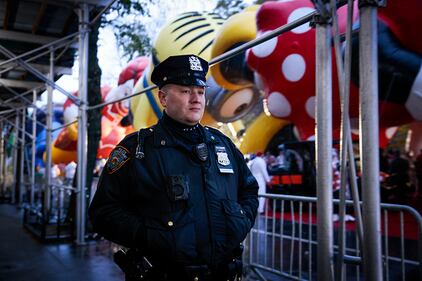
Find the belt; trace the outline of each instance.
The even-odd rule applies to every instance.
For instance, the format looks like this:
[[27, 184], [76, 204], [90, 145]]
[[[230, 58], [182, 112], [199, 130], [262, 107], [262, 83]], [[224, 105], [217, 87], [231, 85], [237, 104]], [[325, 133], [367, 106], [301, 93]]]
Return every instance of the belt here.
[[189, 266], [178, 264], [179, 265], [158, 264], [153, 261], [152, 264], [143, 256], [138, 251], [130, 250], [126, 252], [122, 251], [115, 253], [114, 260], [125, 273], [126, 277], [126, 281], [177, 281], [181, 280], [186, 281], [226, 281], [241, 280], [242, 272], [242, 263], [240, 259], [235, 259], [216, 268], [211, 268], [207, 265], [189, 265]]
[[[193, 265], [191, 266], [182, 266], [179, 268], [163, 270], [156, 268], [156, 270], [151, 271], [150, 274], [146, 280], [157, 281], [177, 281], [181, 280], [186, 281], [228, 281], [241, 280], [241, 271], [234, 271], [234, 266], [228, 266], [228, 268], [224, 270], [212, 270], [206, 265]], [[239, 268], [236, 269], [239, 270]]]
[[169, 272], [168, 279], [165, 281], [176, 281], [180, 280], [197, 281], [228, 281], [241, 280], [242, 274], [242, 264], [240, 260], [234, 260], [224, 266], [224, 268], [210, 269], [208, 265], [199, 265], [183, 266], [179, 272], [174, 275]]
[[[213, 280], [213, 273], [209, 268], [207, 265], [193, 265], [191, 266], [184, 266], [183, 268], [183, 272], [184, 274], [187, 279], [185, 280], [191, 280], [196, 281], [200, 280], [211, 281]], [[183, 279], [179, 279], [177, 280], [181, 280]]]

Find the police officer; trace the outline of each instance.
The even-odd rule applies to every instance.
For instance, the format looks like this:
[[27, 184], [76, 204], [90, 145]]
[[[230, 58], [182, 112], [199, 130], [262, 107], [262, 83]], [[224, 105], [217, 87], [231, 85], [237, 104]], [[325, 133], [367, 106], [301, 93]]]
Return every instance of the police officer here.
[[208, 70], [208, 63], [200, 57], [193, 55], [170, 56], [154, 68], [151, 79], [159, 88], [159, 99], [164, 109], [163, 115], [156, 125], [129, 135], [122, 140], [111, 153], [101, 176], [96, 193], [89, 209], [89, 215], [95, 230], [109, 240], [129, 248], [138, 254], [130, 255], [138, 261], [128, 261], [141, 269], [137, 273], [124, 267], [127, 280], [233, 280], [240, 277], [241, 269], [239, 246], [253, 226], [258, 206], [257, 194], [258, 184], [247, 167], [242, 155], [231, 141], [218, 130], [208, 127], [203, 127], [199, 122], [204, 114], [205, 104], [206, 74]]

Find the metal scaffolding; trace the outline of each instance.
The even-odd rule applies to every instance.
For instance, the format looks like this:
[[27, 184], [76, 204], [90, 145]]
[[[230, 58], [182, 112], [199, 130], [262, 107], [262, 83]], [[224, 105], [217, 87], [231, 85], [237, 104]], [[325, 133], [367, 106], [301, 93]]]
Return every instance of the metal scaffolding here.
[[6, 178], [5, 171], [5, 154], [4, 147], [5, 149], [5, 144], [4, 137], [5, 139], [4, 128], [4, 121], [2, 120], [0, 120], [0, 194], [2, 197], [5, 193], [5, 176]]
[[[212, 65], [231, 58], [248, 49], [311, 21], [316, 29], [316, 137], [317, 189], [318, 253], [317, 264], [318, 280], [344, 280], [343, 263], [348, 262], [362, 263], [364, 267], [365, 280], [382, 280], [380, 229], [380, 205], [378, 173], [379, 169], [378, 140], [378, 115], [373, 113], [378, 111], [377, 42], [377, 1], [359, 1], [360, 13], [359, 47], [360, 57], [360, 155], [362, 161], [363, 186], [362, 219], [360, 214], [361, 210], [355, 182], [351, 182], [355, 211], [357, 215], [359, 238], [363, 252], [363, 257], [350, 257], [344, 254], [344, 245], [340, 243], [337, 263], [334, 271], [333, 232], [332, 216], [333, 210], [332, 185], [332, 158], [331, 154], [332, 144], [332, 64], [331, 51], [333, 39], [336, 50], [336, 57], [342, 107], [341, 171], [342, 175], [342, 188], [340, 202], [340, 241], [344, 232], [345, 182], [346, 178], [356, 179], [356, 172], [352, 163], [353, 155], [348, 114], [350, 74], [352, 9], [353, 1], [349, 0], [348, 27], [346, 35], [346, 55], [341, 58], [338, 38], [332, 36], [332, 23], [335, 36], [338, 36], [337, 32], [335, 11], [342, 4], [327, 1], [314, 1], [316, 11], [267, 33], [263, 36], [235, 48], [211, 60]], [[13, 62], [28, 70], [45, 82], [48, 91], [47, 124], [47, 153], [44, 190], [44, 215], [48, 217], [51, 183], [51, 140], [52, 126], [52, 92], [54, 87], [73, 100], [78, 107], [78, 145], [76, 229], [76, 243], [80, 245], [85, 244], [86, 208], [86, 191], [87, 111], [139, 95], [154, 88], [152, 86], [124, 98], [98, 105], [88, 106], [87, 99], [87, 77], [88, 39], [89, 27], [92, 22], [98, 20], [98, 16], [90, 23], [88, 3], [83, 3], [78, 7], [79, 31], [39, 49], [49, 48], [50, 58], [49, 78], [39, 76], [40, 72], [29, 64], [30, 60], [24, 61], [22, 55], [16, 56], [4, 47], [0, 46], [0, 51], [10, 58], [5, 62], [0, 62], [0, 65]], [[79, 40], [79, 97], [77, 98], [63, 90], [54, 83], [54, 50], [63, 44], [72, 42], [76, 35]], [[33, 130], [31, 146], [32, 151], [31, 166], [30, 203], [34, 204], [35, 166], [35, 130], [37, 123], [36, 117], [37, 109], [35, 105], [39, 88], [27, 92], [33, 94], [33, 101], [29, 100], [24, 94], [17, 94], [16, 98], [26, 101], [28, 106], [33, 106], [32, 125]], [[4, 146], [4, 127], [11, 117], [3, 117], [3, 112], [12, 112], [15, 119], [15, 131], [18, 132], [20, 111], [16, 109], [0, 112], [0, 188], [4, 190], [5, 167]], [[22, 130], [25, 131], [24, 123], [26, 111], [22, 116]], [[21, 176], [21, 192], [24, 188], [24, 180]], [[22, 153], [21, 162], [25, 159]], [[23, 163], [20, 168], [23, 174]]]
[[[78, 4], [79, 31], [53, 41], [49, 39], [47, 44], [19, 55], [16, 55], [4, 46], [0, 44], [0, 52], [9, 59], [0, 61], [1, 73], [5, 73], [18, 67], [27, 71], [46, 84], [44, 86], [37, 83], [30, 84], [37, 86], [22, 93], [18, 93], [0, 81], [1, 85], [14, 96], [1, 101], [1, 105], [8, 109], [0, 111], [1, 136], [0, 141], [0, 166], [1, 194], [5, 192], [5, 179], [6, 175], [5, 164], [5, 124], [15, 132], [15, 142], [13, 146], [13, 171], [15, 175], [11, 193], [11, 202], [15, 203], [15, 197], [21, 204], [24, 193], [28, 193], [29, 203], [32, 207], [35, 202], [35, 187], [36, 183], [35, 172], [36, 129], [37, 124], [46, 127], [46, 160], [43, 187], [43, 196], [38, 195], [38, 199], [43, 198], [42, 207], [43, 220], [48, 222], [51, 208], [51, 195], [53, 184], [51, 179], [52, 157], [51, 153], [52, 143], [52, 132], [59, 128], [53, 128], [53, 89], [57, 90], [73, 101], [79, 108], [78, 120], [62, 127], [78, 122], [78, 158], [77, 203], [77, 213], [75, 225], [76, 233], [76, 244], [83, 244], [85, 237], [86, 209], [86, 158], [87, 140], [86, 135], [87, 113], [87, 90], [88, 38], [90, 25], [94, 24], [100, 17], [116, 0], [104, 1], [84, 0]], [[79, 42], [78, 48], [79, 60], [79, 97], [70, 94], [54, 82], [55, 75], [59, 73], [69, 73], [62, 67], [55, 67], [55, 63], [68, 47], [74, 43], [77, 38]], [[43, 111], [37, 108], [36, 104], [39, 93], [46, 87], [47, 95], [46, 124], [40, 123], [37, 119], [37, 111]], [[32, 134], [27, 134], [25, 126], [28, 106], [32, 108]], [[49, 67], [47, 68], [39, 64], [29, 64], [35, 59], [46, 55], [50, 54]], [[102, 5], [103, 9], [100, 13], [96, 14], [93, 20], [89, 22], [89, 16], [91, 5]], [[28, 162], [26, 166], [30, 179], [27, 185], [24, 174], [26, 160]], [[24, 139], [29, 136], [31, 140], [27, 151]], [[15, 101], [22, 102], [23, 106], [16, 107], [11, 103]], [[65, 48], [56, 58], [55, 51], [61, 48]], [[49, 72], [46, 77], [37, 67]], [[31, 150], [31, 157], [26, 157], [25, 152]], [[31, 92], [33, 96], [31, 100], [27, 97]], [[71, 7], [74, 3], [64, 4]], [[27, 81], [20, 84], [28, 85]], [[14, 117], [14, 122], [9, 121]], [[20, 187], [16, 189], [18, 182]]]
[[315, 16], [316, 32], [316, 121], [317, 127], [315, 140], [317, 183], [317, 195], [318, 199], [317, 204], [317, 218], [318, 224], [317, 233], [318, 241], [317, 268], [318, 280], [333, 280], [333, 234], [332, 213], [333, 209], [332, 200], [332, 142], [332, 71], [331, 67], [332, 63], [331, 54], [331, 28], [328, 20], [321, 15]]
[[78, 140], [77, 153], [78, 157], [77, 176], [77, 206], [76, 217], [77, 225], [76, 240], [78, 244], [83, 244], [85, 240], [86, 208], [86, 164], [87, 142], [87, 134], [86, 130], [87, 126], [87, 79], [88, 74], [87, 70], [88, 66], [88, 36], [89, 28], [88, 30], [89, 17], [87, 4], [82, 4], [78, 12], [79, 16], [79, 28], [80, 32], [79, 43], [79, 97], [81, 102], [78, 113]]
[[361, 26], [359, 34], [359, 74], [361, 78], [359, 87], [360, 97], [360, 114], [359, 118], [360, 126], [360, 154], [362, 166], [363, 220], [363, 232], [365, 244], [363, 248], [364, 272], [366, 280], [382, 281], [381, 244], [380, 201], [379, 172], [379, 137], [378, 114], [374, 114], [378, 111], [378, 68], [377, 25], [377, 1], [366, 1], [360, 0], [360, 22]]

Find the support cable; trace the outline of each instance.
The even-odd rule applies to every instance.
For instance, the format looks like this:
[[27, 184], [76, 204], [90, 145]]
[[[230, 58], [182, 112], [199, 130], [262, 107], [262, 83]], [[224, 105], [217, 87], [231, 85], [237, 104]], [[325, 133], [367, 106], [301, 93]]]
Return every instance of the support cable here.
[[53, 132], [63, 128], [65, 128], [73, 124], [78, 123], [78, 121], [76, 120], [69, 122], [63, 125], [56, 127], [50, 130]]
[[[341, 163], [340, 167], [341, 181], [339, 193], [340, 195], [340, 202], [338, 206], [339, 210], [339, 219], [338, 242], [338, 251], [336, 263], [335, 281], [343, 281], [345, 272], [344, 260], [345, 252], [345, 217], [346, 183], [346, 177], [347, 155], [346, 156], [347, 148], [343, 140], [347, 133], [346, 130], [347, 129], [344, 123], [345, 112], [348, 111], [348, 102], [345, 98], [346, 95], [345, 90], [345, 76], [343, 64], [343, 59], [340, 52], [340, 44], [338, 36], [338, 26], [337, 11], [335, 7], [335, 0], [331, 0], [333, 25], [334, 43], [339, 89], [341, 112], [341, 121], [340, 158]], [[350, 41], [345, 43], [350, 44]]]
[[[341, 138], [340, 142], [341, 160], [340, 170], [341, 174], [340, 200], [339, 209], [339, 221], [340, 225], [338, 233], [338, 240], [339, 250], [336, 265], [337, 270], [336, 280], [344, 280], [345, 275], [344, 270], [345, 244], [345, 206], [347, 182], [350, 181], [357, 226], [357, 232], [361, 253], [364, 244], [363, 237], [363, 232], [362, 217], [359, 202], [359, 196], [357, 188], [355, 165], [350, 128], [349, 107], [350, 86], [351, 64], [351, 45], [353, 10], [353, 0], [348, 0], [348, 11], [346, 35], [346, 43], [344, 63], [341, 53], [340, 42], [340, 35], [338, 29], [337, 12], [333, 10], [334, 43], [339, 84], [341, 112]], [[335, 1], [331, 0], [331, 4], [334, 8]], [[349, 174], [347, 174], [347, 168], [349, 168]]]

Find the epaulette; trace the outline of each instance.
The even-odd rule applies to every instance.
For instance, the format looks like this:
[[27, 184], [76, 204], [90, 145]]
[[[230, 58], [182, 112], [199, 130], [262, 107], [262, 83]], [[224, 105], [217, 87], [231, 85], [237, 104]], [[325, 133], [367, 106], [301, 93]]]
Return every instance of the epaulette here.
[[140, 129], [137, 134], [137, 143], [135, 155], [135, 158], [139, 159], [143, 159], [145, 155], [144, 152], [144, 142], [145, 138], [151, 135], [152, 135], [155, 126], [152, 126], [152, 127]]
[[231, 139], [223, 133], [217, 129], [209, 126], [204, 126], [204, 129], [208, 131], [212, 134], [217, 135], [226, 139], [230, 139], [229, 140]]

